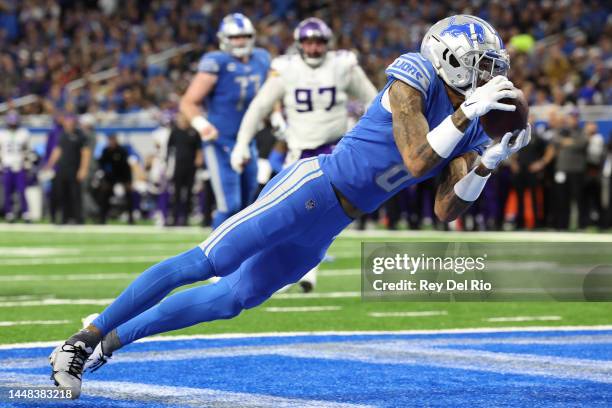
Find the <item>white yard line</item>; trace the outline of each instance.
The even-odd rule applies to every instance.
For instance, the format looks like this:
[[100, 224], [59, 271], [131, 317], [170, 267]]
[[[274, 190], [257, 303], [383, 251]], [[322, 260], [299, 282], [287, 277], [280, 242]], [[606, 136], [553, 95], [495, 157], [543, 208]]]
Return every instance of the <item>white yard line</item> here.
[[20, 247], [4, 246], [0, 246], [0, 257], [39, 257], [59, 255], [79, 255], [82, 251], [77, 248], [53, 247], [46, 247], [26, 246]]
[[49, 258], [31, 259], [27, 258], [19, 259], [0, 259], [0, 266], [11, 266], [34, 265], [58, 265], [81, 264], [99, 264], [144, 263], [149, 263], [158, 262], [166, 258], [175, 255], [173, 254], [167, 254], [165, 255], [160, 254], [153, 256], [85, 256], [66, 258]]
[[[148, 351], [140, 349], [122, 351], [119, 359], [111, 359], [110, 364], [134, 364], [132, 363], [207, 359], [211, 358], [268, 355], [293, 355], [300, 350], [319, 347], [326, 349], [325, 353], [332, 352], [336, 349], [344, 349], [358, 348], [366, 352], [362, 354], [383, 353], [397, 351], [401, 354], [411, 351], [426, 350], [451, 346], [457, 351], [459, 345], [469, 352], [480, 346], [519, 345], [612, 345], [612, 335], [596, 334], [568, 335], [564, 333], [556, 333], [533, 337], [522, 334], [513, 336], [483, 335], [475, 337], [457, 336], [436, 337], [426, 336], [413, 336], [401, 338], [375, 338], [341, 339], [331, 337], [321, 341], [313, 339], [301, 339], [288, 343], [277, 343], [267, 344], [255, 340], [254, 344], [226, 345], [184, 347], [185, 340], [177, 341], [175, 345], [162, 346], [172, 352], [162, 352], [158, 349]], [[1, 359], [4, 370], [46, 367], [48, 362], [38, 357], [26, 357], [13, 356]], [[583, 359], [571, 359], [581, 361]]]
[[[433, 239], [443, 239], [464, 241], [466, 239], [529, 242], [533, 241], [542, 242], [612, 242], [612, 234], [595, 233], [551, 232], [532, 231], [524, 232], [472, 232], [450, 231], [404, 231], [370, 230], [361, 231], [350, 229], [342, 232], [340, 237], [351, 238], [362, 238], [366, 240], [370, 238], [409, 238], [422, 240]], [[153, 237], [158, 236], [195, 234], [204, 238], [210, 234], [210, 228], [192, 227], [182, 227], [162, 228], [154, 226], [95, 225], [77, 226], [59, 226], [47, 224], [12, 224], [0, 223], [0, 232], [60, 233], [125, 234], [149, 234]]]
[[[140, 273], [125, 273], [99, 272], [97, 273], [73, 273], [48, 275], [40, 274], [26, 274], [0, 275], [0, 282], [4, 281], [8, 282], [25, 281], [69, 281], [92, 280], [113, 280], [132, 279], [138, 276]], [[357, 269], [332, 269], [319, 271], [319, 277], [354, 276], [359, 276], [361, 272]], [[2, 296], [0, 296], [0, 300], [4, 300]]]
[[562, 316], [513, 316], [509, 317], [498, 317], [486, 318], [482, 321], [493, 322], [515, 322], [538, 321], [557, 321], [562, 320]]
[[437, 311], [417, 311], [395, 312], [372, 312], [368, 313], [369, 316], [378, 318], [391, 317], [417, 317], [440, 316], [449, 314], [444, 310], [439, 310]]
[[97, 274], [88, 274], [46, 275], [41, 274], [39, 275], [0, 275], [0, 282], [33, 281], [70, 281], [93, 280], [114, 280], [133, 279], [138, 276], [138, 274], [130, 273], [99, 273]]
[[[102, 254], [108, 255], [110, 253], [125, 254], [126, 248], [126, 244], [93, 244], [83, 244], [78, 247], [67, 248], [66, 245], [50, 246], [22, 246], [18, 247], [12, 246], [0, 246], [0, 258], [31, 258], [62, 255], [70, 255], [77, 256], [81, 255], [90, 256], [98, 256]], [[130, 252], [141, 255], [159, 251], [161, 252], [180, 251], [189, 249], [195, 246], [195, 243], [191, 244], [182, 242], [162, 243], [164, 244], [139, 243], [129, 244]]]
[[326, 277], [347, 276], [359, 276], [361, 273], [360, 269], [322, 269], [317, 272], [319, 277]]
[[[25, 307], [46, 306], [69, 305], [109, 305], [115, 298], [87, 299], [72, 299], [50, 298], [43, 299], [10, 300], [4, 301], [0, 301], [0, 308], [5, 307]], [[311, 299], [334, 298], [356, 298], [360, 296], [361, 292], [327, 292], [325, 293], [284, 293], [273, 295], [273, 299]], [[135, 275], [130, 276], [135, 278]]]
[[340, 306], [313, 306], [311, 307], [307, 306], [302, 307], [265, 307], [264, 310], [268, 312], [286, 313], [295, 312], [312, 312], [333, 311], [337, 311], [343, 308]]
[[[521, 326], [499, 327], [484, 327], [452, 329], [424, 329], [420, 330], [370, 331], [306, 331], [282, 332], [236, 333], [182, 335], [167, 335], [154, 336], [141, 339], [136, 342], [156, 342], [186, 340], [236, 339], [253, 338], [286, 337], [319, 336], [369, 336], [392, 335], [418, 335], [463, 334], [501, 333], [516, 332], [557, 332], [580, 331], [592, 332], [597, 331], [612, 331], [612, 325], [594, 325], [590, 326], [577, 325], [573, 326]], [[34, 348], [45, 348], [54, 347], [66, 340], [64, 339], [49, 341], [4, 344], [0, 344], [0, 350], [7, 349]]]
[[81, 274], [59, 275], [16, 275], [4, 276], [0, 275], [0, 281], [70, 281], [93, 280], [120, 280], [133, 279], [137, 277], [138, 273], [103, 273], [101, 274]]
[[300, 293], [282, 293], [273, 295], [273, 299], [310, 299], [333, 298], [355, 298], [361, 296], [361, 292], [357, 291], [343, 291], [345, 292], [340, 292]]
[[[47, 299], [27, 300], [20, 300], [4, 301], [0, 302], [0, 308], [5, 307], [22, 307], [45, 306], [68, 305], [108, 305], [114, 300], [113, 298], [91, 299], [73, 299], [45, 298]], [[309, 293], [305, 294], [301, 293], [284, 293], [273, 295], [273, 299], [310, 299], [333, 298], [355, 298], [360, 296], [361, 292], [329, 292], [325, 293]]]
[[106, 299], [63, 299], [50, 298], [46, 299], [36, 300], [14, 301], [10, 301], [0, 302], [0, 307], [21, 307], [44, 306], [69, 305], [100, 305], [104, 306], [110, 304], [114, 299], [110, 298]]
[[23, 325], [56, 325], [72, 323], [74, 321], [68, 320], [24, 320], [22, 321], [0, 321], [0, 327], [5, 327]]
[[43, 233], [57, 233], [61, 234], [80, 233], [105, 234], [141, 234], [164, 235], [176, 235], [195, 234], [205, 236], [210, 235], [211, 228], [191, 227], [168, 227], [166, 228], [154, 226], [139, 226], [117, 225], [63, 225], [41, 224], [12, 224], [0, 223], [0, 232], [20, 232]]
[[0, 296], [0, 301], [10, 301], [29, 300], [39, 300], [43, 298], [45, 298], [44, 297], [32, 295], [13, 295], [9, 296]]

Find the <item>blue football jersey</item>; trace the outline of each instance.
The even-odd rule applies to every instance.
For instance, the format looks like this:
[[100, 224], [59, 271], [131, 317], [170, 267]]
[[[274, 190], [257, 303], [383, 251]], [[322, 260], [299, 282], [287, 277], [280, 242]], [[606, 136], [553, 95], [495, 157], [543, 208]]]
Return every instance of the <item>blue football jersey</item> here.
[[395, 80], [402, 81], [421, 92], [424, 98], [424, 111], [430, 130], [436, 127], [455, 110], [446, 92], [442, 79], [438, 77], [431, 63], [418, 53], [408, 53], [400, 56], [385, 70], [389, 80], [369, 108], [352, 130], [343, 137], [332, 154], [321, 156], [321, 167], [330, 178], [333, 185], [338, 189], [359, 209], [370, 213], [399, 191], [411, 185], [435, 176], [454, 158], [472, 150], [482, 154], [483, 148], [492, 141], [482, 129], [477, 120], [472, 121], [461, 140], [449, 157], [440, 163], [427, 174], [419, 178], [413, 177], [405, 166], [394, 140], [392, 126], [392, 115], [382, 106], [381, 99], [384, 92]]
[[208, 113], [208, 120], [219, 130], [219, 144], [233, 146], [242, 119], [250, 103], [265, 80], [270, 66], [270, 55], [265, 49], [255, 48], [248, 62], [244, 63], [228, 53], [220, 51], [209, 52], [202, 57], [198, 66], [198, 72], [207, 72], [217, 76], [217, 81], [212, 91], [207, 97], [205, 102]]

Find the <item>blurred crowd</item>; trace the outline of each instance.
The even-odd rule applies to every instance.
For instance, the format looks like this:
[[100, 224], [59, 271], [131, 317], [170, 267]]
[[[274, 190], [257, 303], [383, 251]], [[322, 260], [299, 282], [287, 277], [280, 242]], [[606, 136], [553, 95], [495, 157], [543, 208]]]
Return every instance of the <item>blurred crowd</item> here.
[[[608, 135], [599, 135], [596, 124], [580, 122], [577, 105], [612, 105], [612, 20], [603, 1], [501, 1], [311, 0], [227, 1], [185, 0], [81, 0], [0, 0], [0, 101], [11, 110], [0, 133], [2, 180], [0, 187], [0, 215], [6, 219], [29, 219], [27, 186], [40, 186], [45, 212], [56, 223], [81, 223], [89, 219], [104, 223], [115, 217], [131, 223], [142, 217], [167, 225], [187, 225], [190, 219], [209, 226], [214, 200], [196, 136], [183, 118], [176, 114], [178, 101], [190, 81], [201, 54], [216, 48], [216, 30], [223, 15], [239, 10], [251, 17], [257, 27], [257, 43], [278, 56], [293, 44], [292, 29], [303, 18], [316, 15], [331, 24], [336, 48], [355, 49], [367, 74], [378, 87], [385, 83], [384, 68], [401, 53], [418, 50], [424, 33], [432, 23], [453, 13], [468, 13], [484, 17], [498, 29], [511, 54], [511, 79], [523, 90], [531, 106], [543, 108], [545, 122], [539, 122], [531, 144], [496, 174], [471, 212], [450, 226], [437, 224], [432, 210], [435, 193], [435, 180], [410, 188], [358, 223], [362, 229], [379, 222], [392, 229], [404, 226], [416, 229], [432, 224], [439, 228], [483, 229], [611, 227], [612, 155]], [[156, 153], [144, 158], [121, 135], [111, 134], [98, 144], [93, 125], [111, 122], [122, 113], [151, 113], [161, 124], [151, 137]], [[55, 119], [44, 149], [35, 153], [27, 143], [27, 131], [19, 116], [46, 113]], [[269, 128], [258, 135], [263, 158], [270, 143]], [[13, 107], [16, 100], [24, 95], [34, 95], [33, 103]]]
[[[474, 14], [489, 20], [500, 32], [512, 56], [512, 80], [524, 90], [531, 105], [564, 104], [611, 104], [612, 22], [604, 1], [537, 1], [515, 0], [483, 2], [479, 0], [438, 1], [396, 0], [239, 0], [217, 1], [195, 0], [125, 0], [0, 0], [0, 103], [31, 94], [38, 96], [37, 102], [20, 108], [23, 113], [53, 113], [60, 109], [79, 113], [91, 112], [99, 115], [171, 108], [183, 92], [202, 53], [215, 47], [217, 28], [222, 16], [240, 9], [256, 23], [258, 43], [276, 56], [292, 45], [292, 30], [301, 19], [310, 16], [319, 16], [332, 26], [337, 47], [356, 50], [367, 73], [377, 85], [385, 84], [384, 69], [399, 54], [419, 49], [422, 37], [430, 24], [451, 14], [460, 13]], [[160, 60], [156, 55], [186, 45], [190, 47], [167, 60]], [[116, 70], [106, 75], [95, 74]]]

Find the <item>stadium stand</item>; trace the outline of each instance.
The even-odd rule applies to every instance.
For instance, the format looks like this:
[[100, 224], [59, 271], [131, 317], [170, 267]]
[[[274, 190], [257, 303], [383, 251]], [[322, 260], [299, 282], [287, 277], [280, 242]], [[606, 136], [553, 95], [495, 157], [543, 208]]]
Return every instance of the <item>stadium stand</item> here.
[[[581, 124], [594, 122], [595, 126], [588, 126], [590, 143], [577, 154], [599, 158], [588, 165], [591, 191], [600, 191], [602, 199], [593, 204], [580, 205], [580, 223], [574, 222], [574, 226], [596, 225], [605, 229], [611, 222], [610, 154], [601, 141], [608, 141], [612, 126], [612, 40], [612, 20], [602, 1], [529, 1], [489, 2], [484, 8], [479, 1], [407, 1], [387, 0], [367, 1], [265, 0], [210, 2], [202, 0], [180, 1], [137, 1], [1, 0], [0, 9], [0, 113], [16, 110], [22, 115], [22, 124], [29, 128], [40, 146], [60, 112], [84, 115], [96, 124], [98, 132], [109, 134], [118, 131], [145, 157], [151, 131], [157, 127], [163, 112], [176, 111], [178, 100], [188, 84], [201, 53], [216, 48], [216, 31], [221, 17], [239, 9], [254, 20], [258, 32], [257, 42], [276, 56], [292, 46], [292, 28], [306, 16], [316, 16], [328, 21], [335, 35], [335, 47], [356, 50], [368, 75], [379, 86], [385, 83], [384, 68], [400, 53], [418, 50], [422, 36], [432, 22], [453, 13], [475, 14], [491, 22], [499, 31], [511, 54], [513, 82], [526, 94], [537, 129], [537, 149], [519, 166], [511, 162], [485, 194], [501, 196], [503, 204], [491, 209], [482, 204], [457, 227], [483, 229], [513, 226], [529, 228], [558, 226], [552, 214], [558, 213], [557, 203], [555, 160], [558, 150], [544, 157], [548, 145], [556, 145], [568, 126], [568, 112], [577, 112]], [[418, 228], [422, 220], [432, 218], [430, 208], [431, 192], [419, 192], [420, 205], [408, 209], [402, 197], [384, 212], [389, 227], [394, 227], [405, 212], [409, 227]], [[523, 188], [524, 176], [533, 172], [531, 188]]]

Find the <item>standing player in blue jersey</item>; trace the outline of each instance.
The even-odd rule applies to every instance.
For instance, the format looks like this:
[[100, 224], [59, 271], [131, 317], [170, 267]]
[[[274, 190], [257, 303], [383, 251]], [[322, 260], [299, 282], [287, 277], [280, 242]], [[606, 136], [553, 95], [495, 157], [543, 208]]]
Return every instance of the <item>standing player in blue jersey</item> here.
[[[51, 354], [52, 376], [57, 384], [71, 388], [76, 397], [80, 392], [82, 370], [89, 356], [88, 367], [97, 368], [116, 350], [140, 338], [213, 320], [233, 318], [243, 310], [259, 305], [284, 285], [294, 282], [320, 262], [334, 238], [360, 214], [374, 210], [401, 189], [441, 173], [441, 181], [436, 194], [435, 212], [440, 219], [447, 221], [456, 218], [477, 199], [491, 173], [499, 163], [529, 143], [530, 127], [523, 129], [512, 144], [510, 132], [493, 144], [482, 129], [477, 118], [494, 109], [511, 111], [516, 107], [498, 102], [503, 98], [516, 98], [516, 90], [506, 77], [509, 61], [500, 37], [488, 23], [474, 16], [460, 15], [441, 20], [430, 29], [423, 40], [420, 53], [405, 53], [387, 68], [388, 81], [365, 114], [331, 154], [301, 160], [279, 173], [263, 190], [257, 201], [222, 224], [204, 242], [192, 249], [151, 267], [143, 273], [87, 327], [71, 337]], [[179, 286], [213, 277], [222, 276], [217, 283], [181, 291], [162, 300], [170, 291]]]
[[[206, 53], [199, 62], [197, 73], [181, 100], [180, 109], [200, 135], [204, 143], [205, 160], [211, 176], [211, 182], [217, 205], [217, 211], [213, 220], [213, 227], [217, 227], [228, 218], [253, 201], [258, 187], [256, 162], [250, 163], [242, 174], [235, 173], [230, 164], [230, 154], [234, 146], [241, 121], [251, 101], [265, 80], [270, 64], [270, 57], [266, 49], [254, 48], [255, 30], [250, 20], [241, 14], [235, 13], [224, 17], [218, 32], [220, 51]], [[248, 147], [257, 158], [255, 141]], [[207, 110], [207, 119], [202, 114], [203, 104]]]

